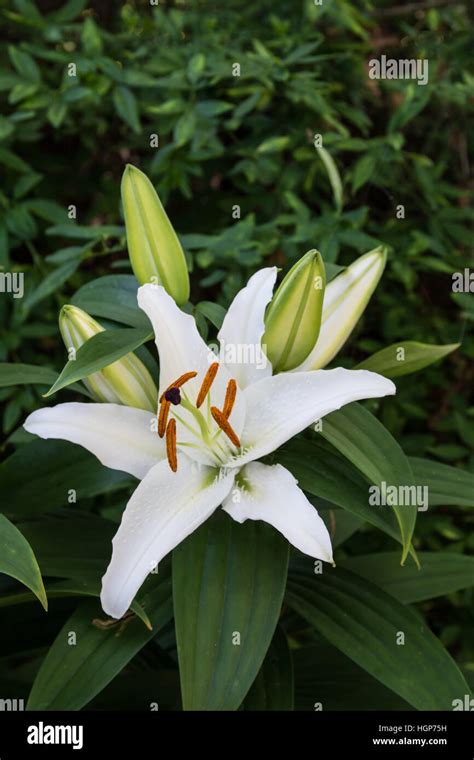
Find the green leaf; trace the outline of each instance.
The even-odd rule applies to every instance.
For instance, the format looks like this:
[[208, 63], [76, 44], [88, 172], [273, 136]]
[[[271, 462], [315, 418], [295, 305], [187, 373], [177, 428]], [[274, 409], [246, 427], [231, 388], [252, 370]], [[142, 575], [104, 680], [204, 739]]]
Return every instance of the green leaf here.
[[71, 489], [75, 490], [75, 497], [79, 505], [82, 500], [98, 494], [108, 492], [130, 482], [130, 476], [103, 466], [94, 456], [81, 447], [64, 441], [48, 440], [35, 440], [30, 443], [23, 445], [0, 465], [0, 490], [2, 494], [3, 511], [14, 517], [34, 516], [61, 506], [68, 506]]
[[20, 76], [29, 81], [37, 85], [41, 80], [41, 75], [40, 70], [32, 57], [27, 53], [12, 45], [8, 46], [8, 53], [12, 64]]
[[141, 131], [141, 126], [139, 117], [137, 101], [133, 93], [129, 88], [120, 85], [115, 88], [113, 94], [113, 100], [117, 113], [130, 128], [138, 135]]
[[335, 205], [338, 211], [342, 210], [343, 199], [342, 181], [336, 164], [330, 153], [322, 146], [320, 147], [316, 147], [317, 152], [323, 163], [329, 178], [330, 183], [332, 188]]
[[[14, 124], [7, 118], [3, 116], [0, 116], [0, 141], [5, 139], [13, 133], [15, 129]], [[15, 197], [19, 197], [16, 194]]]
[[77, 350], [76, 359], [68, 361], [56, 381], [44, 396], [47, 397], [75, 382], [107, 366], [123, 356], [133, 351], [153, 337], [153, 332], [137, 328], [123, 328], [115, 330], [106, 330], [93, 336]]
[[47, 18], [49, 22], [60, 24], [72, 21], [78, 16], [87, 4], [87, 0], [67, 0], [59, 9], [49, 14]]
[[422, 552], [418, 554], [421, 567], [419, 569], [412, 565], [401, 568], [396, 553], [383, 552], [367, 555], [354, 557], [342, 561], [339, 565], [375, 583], [404, 603], [416, 602], [443, 596], [456, 591], [474, 586], [474, 557], [444, 552]]
[[16, 579], [29, 588], [39, 600], [46, 611], [48, 607], [47, 599], [39, 567], [35, 556], [28, 542], [22, 534], [4, 515], [0, 514], [0, 573], [4, 573]]
[[285, 710], [289, 711], [293, 710], [293, 692], [294, 692], [292, 659], [286, 635], [278, 625], [262, 666], [250, 690], [245, 699], [243, 706], [245, 710], [259, 711]]
[[136, 327], [146, 328], [150, 323], [144, 312], [137, 305], [137, 295], [138, 283], [134, 275], [109, 275], [94, 280], [81, 287], [72, 298], [71, 303], [83, 309], [89, 314], [110, 319]]
[[[365, 480], [344, 458], [334, 452], [327, 450], [319, 441], [295, 440], [278, 450], [275, 460], [289, 469], [297, 480], [300, 487], [308, 493], [337, 505], [348, 512], [380, 529], [401, 543], [400, 532], [392, 510], [383, 510], [379, 507], [371, 507], [368, 502], [368, 488]], [[334, 538], [338, 540], [338, 514], [334, 517], [335, 531]]]
[[116, 523], [86, 512], [62, 510], [58, 516], [44, 516], [39, 520], [32, 520], [21, 524], [22, 532], [33, 548], [45, 576], [78, 580], [85, 582], [98, 583], [105, 572], [111, 556], [111, 542], [117, 530]]
[[[50, 386], [53, 381], [57, 378], [57, 371], [44, 367], [38, 367], [33, 365], [4, 363], [0, 362], [0, 387], [8, 387], [22, 385], [34, 384]], [[70, 388], [76, 392], [91, 398], [92, 397], [88, 390], [83, 385], [74, 383]]]
[[191, 110], [187, 110], [177, 121], [174, 130], [173, 137], [177, 148], [182, 146], [191, 140], [195, 133], [196, 127], [196, 117], [195, 112]]
[[190, 59], [188, 65], [187, 70], [187, 74], [188, 78], [191, 83], [196, 83], [205, 69], [206, 61], [205, 55], [202, 53], [197, 53]]
[[26, 364], [14, 364], [3, 362], [0, 365], [0, 387], [6, 387], [18, 385], [33, 384], [41, 384], [49, 386], [57, 378], [57, 371], [45, 367]]
[[400, 711], [412, 709], [410, 705], [367, 673], [334, 647], [324, 641], [312, 646], [304, 647], [293, 652], [295, 683], [295, 709], [299, 711], [312, 711], [319, 709], [326, 711], [373, 710], [395, 710]]
[[420, 485], [428, 487], [429, 503], [430, 507], [437, 506], [455, 506], [474, 507], [474, 473], [422, 458], [410, 457], [410, 461], [416, 482]]
[[[321, 434], [361, 471], [368, 481], [380, 488], [383, 482], [390, 486], [410, 487], [415, 482], [409, 461], [399, 445], [386, 428], [366, 409], [358, 403], [353, 403], [326, 416], [322, 422]], [[410, 550], [412, 537], [417, 517], [417, 505], [394, 504], [393, 509], [398, 521], [403, 544], [402, 564]]]
[[372, 176], [376, 166], [376, 159], [374, 155], [370, 154], [364, 154], [357, 162], [354, 168], [352, 180], [352, 189], [354, 193], [367, 183], [367, 182]]
[[64, 103], [59, 101], [55, 101], [50, 106], [47, 111], [47, 118], [49, 122], [53, 127], [57, 128], [61, 125], [65, 118], [67, 113], [67, 107]]
[[27, 240], [33, 238], [37, 232], [37, 225], [26, 207], [26, 204], [21, 204], [11, 209], [6, 219], [6, 225], [9, 231], [11, 232], [21, 240]]
[[183, 706], [184, 710], [236, 710], [242, 702], [257, 674], [266, 654], [279, 617], [286, 579], [288, 556], [288, 544], [276, 531], [261, 522], [249, 521], [239, 525], [220, 510], [173, 551], [173, 593]]
[[[172, 617], [171, 586], [169, 578], [162, 578], [155, 589], [147, 593], [141, 600], [153, 627], [150, 632], [138, 618], [126, 620], [122, 629], [120, 622], [106, 629], [98, 628], [92, 621], [106, 618], [97, 602], [88, 601], [80, 605], [67, 621], [50, 648], [35, 679], [27, 705], [27, 710], [79, 710], [101, 691]], [[77, 636], [75, 645], [69, 644], [71, 631]]]
[[377, 352], [357, 365], [355, 369], [364, 369], [376, 372], [390, 378], [406, 375], [420, 370], [441, 359], [458, 348], [461, 344], [435, 345], [425, 344], [413, 341], [407, 341], [392, 345]]
[[[83, 597], [94, 597], [99, 598], [101, 591], [101, 582], [86, 580], [68, 579], [48, 585], [46, 591], [48, 599], [55, 598], [66, 598], [78, 596]], [[35, 596], [29, 592], [23, 592], [19, 593], [0, 596], [0, 608], [20, 604], [28, 603], [34, 600]], [[152, 627], [148, 617], [142, 606], [136, 600], [131, 603], [130, 608], [147, 627], [150, 631]]]
[[46, 276], [40, 284], [34, 290], [30, 290], [23, 302], [22, 307], [23, 314], [26, 315], [31, 309], [34, 306], [52, 294], [57, 292], [61, 287], [72, 275], [77, 269], [80, 262], [76, 260], [74, 261], [69, 261], [59, 267]]
[[289, 136], [276, 136], [267, 139], [259, 145], [255, 152], [258, 154], [263, 154], [280, 152], [284, 150], [288, 147], [290, 140]]
[[221, 327], [226, 313], [225, 309], [218, 304], [206, 301], [202, 301], [196, 305], [195, 310], [204, 315], [218, 330]]
[[[312, 625], [329, 642], [378, 680], [419, 710], [452, 710], [452, 701], [470, 693], [469, 687], [454, 661], [436, 637], [423, 622], [418, 614], [361, 577], [339, 569], [330, 569], [309, 579], [304, 573], [293, 573], [288, 582], [287, 601], [292, 608]], [[403, 645], [398, 643], [401, 633], [404, 637]]]
[[16, 171], [24, 173], [32, 173], [33, 170], [31, 168], [25, 161], [15, 154], [5, 148], [0, 148], [0, 163]]
[[103, 45], [100, 30], [99, 28], [91, 16], [87, 16], [82, 26], [81, 39], [82, 45], [86, 54], [92, 56], [101, 55]]
[[125, 231], [123, 227], [115, 225], [94, 225], [86, 226], [70, 222], [71, 223], [56, 224], [46, 230], [47, 234], [53, 236], [58, 236], [75, 239], [94, 240], [106, 239], [112, 237], [118, 237], [123, 236]]
[[46, 199], [36, 198], [30, 198], [24, 205], [36, 215], [47, 222], [61, 224], [67, 217], [67, 212], [65, 207], [54, 201]]

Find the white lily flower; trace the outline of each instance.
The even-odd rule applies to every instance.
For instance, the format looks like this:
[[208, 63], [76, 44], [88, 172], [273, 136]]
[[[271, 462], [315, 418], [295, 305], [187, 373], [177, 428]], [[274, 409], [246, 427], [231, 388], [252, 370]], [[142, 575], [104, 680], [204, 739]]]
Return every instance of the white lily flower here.
[[233, 301], [218, 335], [222, 345], [251, 346], [257, 349], [246, 363], [235, 361], [228, 366], [217, 360], [200, 336], [193, 317], [181, 311], [163, 287], [147, 284], [138, 289], [138, 302], [153, 324], [160, 361], [160, 387], [158, 423], [147, 411], [110, 404], [67, 403], [33, 412], [24, 423], [27, 430], [44, 438], [59, 438], [80, 444], [96, 455], [104, 465], [134, 474], [141, 481], [127, 505], [113, 543], [112, 559], [103, 578], [101, 599], [104, 612], [118, 619], [126, 612], [141, 584], [162, 558], [204, 522], [220, 504], [235, 521], [264, 520], [283, 534], [296, 548], [313, 557], [332, 563], [332, 550], [329, 534], [315, 507], [307, 500], [291, 473], [281, 466], [256, 462], [320, 418], [350, 402], [395, 393], [393, 382], [370, 371], [341, 369], [272, 374], [271, 364], [261, 365], [261, 339], [264, 332], [264, 314], [277, 275], [274, 267], [257, 272]]

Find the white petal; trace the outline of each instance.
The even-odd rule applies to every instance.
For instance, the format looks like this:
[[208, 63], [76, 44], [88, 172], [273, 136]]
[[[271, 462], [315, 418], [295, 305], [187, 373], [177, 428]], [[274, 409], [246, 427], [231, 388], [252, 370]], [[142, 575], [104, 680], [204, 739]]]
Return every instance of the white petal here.
[[[148, 315], [153, 327], [160, 360], [160, 394], [176, 379], [187, 372], [196, 371], [198, 375], [183, 386], [182, 390], [194, 404], [204, 377], [210, 366], [217, 358], [200, 336], [193, 317], [179, 309], [174, 301], [162, 287], [148, 284], [138, 288], [138, 304]], [[221, 364], [211, 388], [210, 397], [212, 405], [223, 408], [227, 384], [231, 377], [225, 366]], [[242, 392], [237, 394], [230, 421], [236, 433], [240, 435], [245, 420], [245, 404]], [[195, 443], [193, 436], [188, 434], [185, 427], [178, 422], [178, 439], [190, 443]], [[182, 407], [171, 408], [192, 427], [196, 427], [196, 423]], [[189, 449], [189, 456], [193, 457], [193, 450]]]
[[101, 603], [105, 612], [115, 618], [120, 618], [128, 609], [135, 595], [147, 576], [169, 552], [203, 523], [222, 502], [231, 489], [234, 477], [231, 471], [220, 473], [214, 469], [199, 466], [180, 454], [177, 473], [173, 473], [166, 462], [158, 463], [139, 485], [127, 505], [119, 529], [113, 541], [112, 559], [102, 581]]
[[153, 424], [156, 419], [155, 415], [143, 410], [116, 404], [100, 403], [76, 403], [72, 402], [38, 410], [29, 415], [23, 426], [27, 431], [45, 439], [62, 439], [81, 445], [95, 455], [101, 463], [108, 467], [130, 473], [141, 480], [155, 464], [166, 456], [165, 442], [153, 431]]
[[260, 270], [251, 277], [246, 286], [238, 292], [230, 306], [218, 335], [221, 347], [221, 354], [230, 372], [237, 381], [240, 387], [244, 388], [248, 385], [272, 374], [272, 367], [261, 346], [261, 341], [265, 328], [264, 320], [265, 310], [272, 297], [273, 288], [276, 280], [277, 272], [277, 267], [268, 267]]
[[238, 499], [234, 502], [236, 498], [235, 487], [225, 501], [222, 508], [234, 519], [241, 523], [248, 519], [255, 520], [262, 520], [274, 526], [291, 544], [304, 553], [318, 559], [332, 562], [332, 548], [328, 531], [317, 511], [298, 486], [294, 477], [287, 469], [280, 465], [269, 466], [255, 462], [245, 466], [239, 475], [239, 480], [244, 481], [244, 489], [239, 488]]
[[326, 287], [324, 298], [321, 328], [317, 343], [306, 359], [294, 370], [295, 372], [319, 369], [327, 365], [338, 352], [350, 335], [365, 309], [379, 281], [385, 266], [385, 255], [383, 251], [377, 249], [360, 257], [355, 261], [343, 272], [332, 280]]
[[323, 416], [351, 402], [362, 399], [380, 397], [396, 393], [396, 388], [393, 382], [375, 373], [364, 370], [349, 370], [338, 368], [331, 370], [321, 370], [312, 372], [284, 373], [263, 380], [248, 387], [245, 391], [247, 410], [246, 423], [240, 439], [245, 452], [231, 463], [233, 467], [259, 458], [273, 451], [289, 439]]

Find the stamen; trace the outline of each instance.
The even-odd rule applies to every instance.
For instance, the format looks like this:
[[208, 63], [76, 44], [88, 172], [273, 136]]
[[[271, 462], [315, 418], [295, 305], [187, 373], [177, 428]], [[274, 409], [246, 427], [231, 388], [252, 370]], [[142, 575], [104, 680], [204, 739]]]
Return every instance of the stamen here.
[[218, 408], [213, 406], [211, 409], [211, 413], [213, 418], [218, 425], [236, 447], [239, 448], [241, 447], [240, 441], [237, 435], [228, 421], [222, 412]]
[[237, 389], [237, 384], [234, 379], [230, 379], [227, 386], [223, 409], [222, 413], [225, 418], [228, 419], [232, 411], [235, 401]]
[[163, 398], [166, 392], [174, 388], [179, 388], [185, 383], [192, 378], [196, 377], [197, 373], [196, 371], [192, 371], [183, 374], [175, 381], [168, 386], [165, 391], [160, 398], [160, 403]]
[[196, 402], [196, 407], [199, 409], [206, 397], [214, 380], [218, 370], [219, 366], [218, 362], [214, 362], [209, 368], [203, 380]]
[[173, 472], [177, 472], [177, 460], [176, 437], [176, 421], [173, 417], [169, 422], [166, 431], [166, 442], [167, 456], [170, 467]]
[[158, 421], [158, 433], [161, 439], [165, 434], [166, 428], [169, 410], [170, 408], [170, 402], [163, 397], [160, 403], [160, 407]]

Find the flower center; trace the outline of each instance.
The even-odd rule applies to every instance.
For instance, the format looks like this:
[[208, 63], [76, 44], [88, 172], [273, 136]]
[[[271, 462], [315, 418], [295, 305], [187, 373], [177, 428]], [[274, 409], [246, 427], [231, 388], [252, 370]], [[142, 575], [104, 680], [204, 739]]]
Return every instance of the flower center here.
[[[210, 400], [210, 390], [219, 369], [219, 363], [211, 364], [203, 380], [194, 404], [190, 400], [181, 388], [187, 382], [197, 376], [197, 372], [191, 371], [180, 376], [164, 391], [159, 400], [158, 427], [158, 433], [160, 437], [166, 436], [166, 446], [168, 463], [173, 472], [177, 472], [177, 432], [176, 419], [198, 439], [200, 448], [205, 447], [217, 463], [224, 463], [228, 456], [228, 452], [219, 440], [219, 436], [222, 432], [234, 447], [241, 448], [240, 440], [230, 423], [229, 418], [234, 407], [237, 391], [237, 384], [234, 379], [230, 379], [227, 385], [223, 408], [212, 406]], [[171, 405], [183, 407], [197, 424], [197, 430], [176, 414], [168, 421]], [[208, 402], [207, 415], [200, 410], [206, 398]], [[189, 442], [183, 445], [198, 447], [197, 445]], [[217, 425], [217, 429], [213, 429], [212, 421]]]

